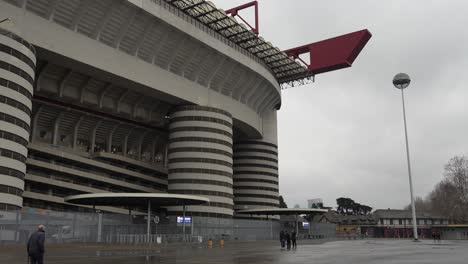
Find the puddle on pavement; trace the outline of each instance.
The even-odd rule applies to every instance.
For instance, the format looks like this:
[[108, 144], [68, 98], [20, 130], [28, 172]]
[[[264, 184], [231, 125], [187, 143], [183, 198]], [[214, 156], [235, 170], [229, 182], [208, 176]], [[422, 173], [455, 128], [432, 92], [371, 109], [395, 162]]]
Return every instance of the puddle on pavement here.
[[153, 250], [143, 249], [141, 250], [97, 250], [96, 252], [96, 256], [99, 257], [106, 257], [127, 256], [150, 256], [148, 257], [155, 256], [159, 256], [161, 252], [159, 251], [161, 250]]

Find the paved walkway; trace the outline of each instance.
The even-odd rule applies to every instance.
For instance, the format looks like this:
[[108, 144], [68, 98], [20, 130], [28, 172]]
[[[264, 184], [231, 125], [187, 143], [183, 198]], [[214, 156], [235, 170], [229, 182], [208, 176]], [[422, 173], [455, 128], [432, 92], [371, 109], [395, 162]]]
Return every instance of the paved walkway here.
[[[250, 242], [227, 242], [224, 248], [215, 247], [210, 248], [195, 246], [177, 246], [173, 245], [165, 247], [134, 247], [87, 245], [49, 245], [47, 249], [46, 264], [60, 264], [64, 263], [71, 264], [79, 263], [98, 264], [131, 264], [144, 263], [148, 264], [169, 263], [229, 264], [234, 263], [246, 264], [287, 263], [312, 263], [316, 264], [327, 263], [333, 264], [342, 263], [376, 264], [401, 263], [467, 263], [468, 242], [444, 241], [440, 244], [435, 244], [430, 241], [425, 241], [417, 243], [405, 240], [362, 240], [360, 241], [339, 241], [317, 244], [299, 245], [298, 250], [279, 250], [279, 242], [274, 241]], [[25, 246], [0, 246], [0, 263], [14, 264], [19, 263], [26, 263]]]

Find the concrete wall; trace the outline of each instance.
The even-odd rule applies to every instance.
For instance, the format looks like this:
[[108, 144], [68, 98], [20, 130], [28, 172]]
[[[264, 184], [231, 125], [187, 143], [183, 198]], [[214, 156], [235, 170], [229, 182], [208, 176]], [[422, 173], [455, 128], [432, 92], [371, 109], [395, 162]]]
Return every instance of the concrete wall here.
[[442, 239], [447, 240], [468, 240], [468, 227], [460, 228], [461, 227], [453, 228], [448, 227], [442, 229]]

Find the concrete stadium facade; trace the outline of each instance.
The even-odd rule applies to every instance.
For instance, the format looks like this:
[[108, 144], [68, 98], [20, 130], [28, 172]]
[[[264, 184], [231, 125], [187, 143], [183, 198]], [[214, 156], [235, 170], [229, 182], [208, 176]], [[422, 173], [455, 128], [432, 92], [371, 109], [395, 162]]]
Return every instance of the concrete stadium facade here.
[[[281, 104], [280, 86], [272, 70], [254, 55], [165, 1], [159, 0], [109, 0], [97, 1], [75, 0], [60, 1], [42, 0], [0, 0], [0, 18], [9, 17], [15, 25], [0, 34], [0, 154], [0, 210], [10, 210], [25, 207], [62, 211], [90, 212], [91, 207], [66, 204], [63, 198], [69, 195], [104, 192], [163, 192], [200, 195], [210, 198], [210, 204], [186, 208], [195, 216], [233, 218], [236, 209], [275, 208], [279, 206], [278, 189], [277, 111]], [[128, 214], [128, 208], [102, 207], [105, 212]], [[182, 208], [171, 207], [168, 214], [179, 215]]]

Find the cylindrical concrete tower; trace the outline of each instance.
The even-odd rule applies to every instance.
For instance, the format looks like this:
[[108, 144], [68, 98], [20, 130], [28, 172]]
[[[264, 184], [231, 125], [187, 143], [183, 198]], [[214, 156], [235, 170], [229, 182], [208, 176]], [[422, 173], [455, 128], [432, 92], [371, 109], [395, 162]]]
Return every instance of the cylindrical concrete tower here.
[[[190, 206], [189, 210], [193, 215], [210, 217], [229, 218], [233, 216], [232, 157], [232, 116], [227, 112], [216, 108], [201, 106], [182, 106], [174, 110], [170, 117], [168, 158], [169, 176], [168, 174], [169, 184], [168, 188], [170, 193], [201, 195], [209, 198], [211, 202], [205, 206]], [[180, 212], [182, 208], [170, 208], [172, 212]]]
[[265, 141], [257, 140], [236, 142], [234, 149], [234, 174], [233, 178], [234, 182], [235, 209], [240, 210], [260, 208], [275, 208], [279, 207], [278, 179], [278, 154], [277, 145]]
[[29, 141], [29, 136], [32, 106], [32, 99], [35, 71], [36, 58], [33, 46], [28, 43], [13, 33], [0, 29], [0, 210], [14, 210], [22, 207], [22, 196], [24, 188], [24, 179], [26, 171], [27, 146]]

